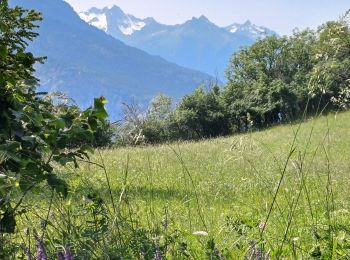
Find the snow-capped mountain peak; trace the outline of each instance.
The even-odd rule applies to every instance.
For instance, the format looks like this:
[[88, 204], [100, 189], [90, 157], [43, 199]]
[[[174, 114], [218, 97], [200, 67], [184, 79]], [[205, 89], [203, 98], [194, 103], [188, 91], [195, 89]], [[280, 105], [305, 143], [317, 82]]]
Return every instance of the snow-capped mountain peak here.
[[91, 25], [96, 27], [112, 35], [117, 29], [121, 34], [128, 36], [132, 35], [134, 32], [139, 31], [146, 25], [146, 20], [139, 19], [131, 15], [125, 13], [117, 6], [113, 6], [110, 8], [107, 7], [102, 9], [92, 8], [85, 12], [80, 12], [79, 14], [80, 18]]
[[91, 12], [83, 12], [79, 13], [80, 18], [91, 25], [96, 27], [106, 32], [108, 27], [107, 18], [105, 14], [101, 13], [102, 14]]
[[263, 38], [270, 35], [275, 34], [274, 32], [264, 27], [255, 25], [249, 20], [247, 20], [244, 24], [234, 23], [225, 28], [225, 29], [231, 33], [241, 34], [245, 34], [250, 35], [250, 37], [254, 39]]
[[[152, 32], [150, 34], [158, 34], [160, 30], [164, 30], [168, 26], [157, 23], [153, 18], [140, 19], [135, 17], [135, 16], [124, 13], [122, 9], [115, 5], [111, 7], [106, 7], [102, 9], [94, 8], [89, 9], [88, 11], [79, 13], [81, 19], [93, 26], [94, 26], [119, 39], [130, 38], [134, 33], [142, 30], [149, 25], [155, 25], [158, 31]], [[234, 23], [224, 28], [229, 33], [239, 35], [243, 35], [253, 40], [255, 40], [266, 37], [266, 36], [275, 34], [274, 32], [264, 27], [258, 26], [254, 24], [249, 20], [244, 23]], [[199, 17], [194, 17], [190, 20], [184, 23], [183, 25], [200, 26], [197, 28], [203, 28], [209, 26], [217, 26], [211, 22], [208, 18], [203, 15]]]
[[134, 32], [139, 31], [146, 25], [146, 23], [142, 21], [136, 21], [129, 18], [130, 19], [124, 20], [123, 24], [119, 26], [119, 28], [124, 35], [132, 35]]
[[210, 23], [209, 19], [206, 17], [206, 16], [202, 15], [201, 16], [197, 18], [193, 18], [193, 19], [197, 19], [198, 21]]
[[241, 48], [253, 44], [257, 40], [276, 33], [266, 28], [258, 26], [249, 21], [241, 24], [235, 23], [227, 27], [221, 27], [212, 22], [206, 16], [194, 17], [181, 24], [171, 25], [167, 25], [159, 23], [152, 18], [141, 19], [129, 14], [124, 13], [118, 6], [100, 9], [94, 8], [84, 13], [80, 13], [80, 17], [91, 25], [101, 28], [108, 34], [117, 39], [121, 40], [126, 44], [143, 50], [153, 55], [156, 55], [183, 66], [205, 72], [212, 75], [216, 75], [220, 80], [225, 80], [225, 70], [232, 54]]

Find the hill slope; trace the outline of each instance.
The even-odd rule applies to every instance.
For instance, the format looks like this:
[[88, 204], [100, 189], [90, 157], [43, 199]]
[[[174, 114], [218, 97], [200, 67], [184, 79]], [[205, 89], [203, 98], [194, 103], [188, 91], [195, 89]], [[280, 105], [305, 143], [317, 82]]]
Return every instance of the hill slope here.
[[11, 5], [19, 5], [38, 10], [43, 13], [44, 19], [39, 30], [40, 36], [35, 42], [30, 45], [30, 50], [37, 55], [49, 57], [43, 66], [38, 66], [37, 76], [41, 79], [42, 90], [56, 90], [64, 92], [76, 100], [79, 105], [83, 106], [90, 105], [92, 98], [98, 96], [103, 95], [110, 100], [110, 113], [115, 116], [121, 100], [129, 100], [133, 98], [144, 103], [160, 91], [177, 98], [190, 92], [201, 83], [211, 79], [209, 75], [182, 67], [168, 62], [162, 58], [150, 55], [138, 49], [129, 46], [82, 21], [70, 6], [62, 0], [10, 0]]
[[[315, 243], [321, 247], [323, 257], [327, 254], [328, 239], [315, 242], [313, 226], [322, 234], [329, 234], [321, 226], [327, 223], [327, 203], [334, 203], [332, 210], [335, 232], [342, 232], [341, 227], [349, 226], [350, 166], [350, 151], [348, 147], [350, 143], [350, 111], [336, 116], [332, 115], [311, 120], [301, 125], [288, 125], [278, 126], [264, 131], [205, 141], [137, 148], [114, 149], [102, 153], [107, 170], [111, 177], [115, 194], [121, 193], [120, 181], [127, 170], [130, 174], [127, 181], [127, 194], [133, 200], [128, 202], [141, 212], [152, 212], [138, 215], [146, 226], [150, 217], [155, 225], [163, 222], [164, 210], [168, 213], [172, 228], [183, 230], [188, 236], [188, 241], [192, 241], [192, 248], [197, 246], [196, 241], [203, 238], [192, 234], [196, 231], [206, 230], [201, 218], [205, 221], [209, 235], [223, 252], [228, 248], [229, 256], [225, 259], [242, 259], [242, 255], [247, 254], [251, 241], [260, 239], [259, 227], [266, 219], [285, 164], [286, 168], [281, 186], [264, 234], [264, 240], [267, 246], [266, 251], [277, 251], [281, 244], [291, 212], [290, 206], [295, 205], [283, 253], [285, 259], [293, 258], [293, 237], [299, 245], [295, 253], [299, 256], [311, 254]], [[103, 178], [103, 172], [90, 174], [92, 183]], [[197, 255], [194, 259], [205, 259], [204, 255]], [[297, 139], [293, 145], [295, 134]], [[81, 172], [87, 173], [87, 168]], [[288, 156], [292, 149], [291, 157]]]
[[267, 28], [255, 25], [248, 21], [243, 24], [235, 23], [226, 27], [220, 27], [211, 22], [204, 16], [190, 20], [185, 23], [171, 26], [158, 23], [152, 18], [141, 19], [132, 15], [126, 14], [117, 6], [101, 9], [93, 8], [79, 14], [81, 18], [90, 24], [121, 40], [127, 44], [141, 49], [153, 54], [162, 56], [168, 60], [184, 66], [206, 72], [214, 76], [218, 76], [220, 80], [224, 80], [224, 72], [227, 67], [230, 56], [241, 47], [250, 45], [258, 39], [275, 33]]
[[[206, 259], [211, 251], [226, 259], [259, 259], [250, 257], [256, 251], [275, 259], [312, 259], [316, 255], [321, 259], [331, 259], [334, 254], [341, 259], [350, 254], [348, 243], [350, 236], [348, 229], [350, 222], [349, 212], [350, 182], [350, 154], [349, 147], [350, 112], [314, 119], [300, 125], [287, 125], [279, 126], [263, 131], [210, 140], [162, 145], [158, 146], [121, 148], [98, 151], [89, 159], [96, 164], [81, 163], [79, 169], [69, 167], [59, 170], [61, 177], [66, 179], [70, 186], [69, 200], [55, 200], [50, 212], [49, 232], [47, 237], [56, 243], [46, 243], [53, 253], [57, 251], [57, 242], [68, 237], [74, 245], [75, 258], [118, 258], [130, 250], [118, 251], [118, 241], [127, 241], [126, 248], [135, 248], [135, 260], [146, 246], [150, 253], [149, 259], [153, 259], [154, 247], [170, 259]], [[41, 194], [33, 193], [26, 201], [26, 218], [17, 218], [21, 221], [18, 233], [28, 228], [29, 218], [31, 227], [39, 229], [41, 221], [35, 221], [41, 216], [46, 216], [50, 201], [51, 190], [43, 190]], [[98, 236], [112, 243], [80, 243], [80, 237], [91, 239], [95, 233], [91, 229], [91, 223], [96, 223], [96, 214], [102, 218], [101, 231]], [[99, 214], [94, 205], [103, 205]], [[124, 231], [121, 237], [116, 231], [120, 228]], [[253, 241], [262, 241], [263, 246], [256, 245]], [[154, 240], [162, 246], [152, 247]], [[118, 208], [118, 213], [113, 213], [114, 206]], [[17, 235], [19, 244], [24, 241]]]

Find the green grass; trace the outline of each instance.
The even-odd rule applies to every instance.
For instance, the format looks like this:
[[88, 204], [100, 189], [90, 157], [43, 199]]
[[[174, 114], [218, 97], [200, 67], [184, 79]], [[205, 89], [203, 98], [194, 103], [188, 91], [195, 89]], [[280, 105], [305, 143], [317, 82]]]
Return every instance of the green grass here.
[[[112, 212], [111, 195], [117, 210], [125, 221], [133, 225], [162, 234], [180, 232], [178, 239], [187, 244], [192, 259], [202, 259], [206, 257], [205, 249], [209, 240], [214, 239], [216, 249], [228, 259], [241, 259], [252, 251], [254, 243], [272, 258], [298, 259], [303, 258], [350, 259], [350, 112], [310, 120], [302, 124], [276, 126], [268, 130], [197, 142], [186, 142], [155, 146], [133, 147], [96, 151], [91, 157], [91, 161], [105, 166], [105, 171], [100, 167], [92, 164], [82, 163], [79, 170], [69, 168], [60, 170], [69, 181], [71, 188], [69, 201], [54, 202], [50, 213], [67, 217], [68, 212], [75, 226], [84, 222], [84, 215], [79, 213], [82, 209], [77, 206], [90, 192], [99, 193]], [[45, 220], [49, 195], [48, 191], [45, 196], [39, 194], [27, 200], [27, 205], [37, 202], [29, 211], [30, 217], [41, 215], [37, 220], [31, 220], [33, 226], [38, 225], [40, 218]], [[23, 218], [21, 232], [28, 226], [28, 220]], [[206, 231], [208, 236], [192, 234], [198, 231]], [[39, 200], [45, 201], [42, 212], [39, 205]], [[111, 193], [108, 188], [106, 174], [110, 181]], [[115, 223], [107, 229], [117, 228]], [[166, 231], [157, 232], [165, 226]], [[264, 231], [261, 226], [267, 221]], [[56, 232], [51, 231], [51, 237]]]

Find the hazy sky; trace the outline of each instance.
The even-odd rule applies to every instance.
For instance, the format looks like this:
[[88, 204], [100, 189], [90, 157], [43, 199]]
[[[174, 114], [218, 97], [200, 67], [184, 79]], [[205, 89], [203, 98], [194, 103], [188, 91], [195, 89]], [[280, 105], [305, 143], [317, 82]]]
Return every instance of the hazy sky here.
[[221, 26], [225, 26], [235, 22], [243, 22], [249, 19], [255, 24], [268, 27], [276, 31], [280, 34], [290, 34], [295, 27], [302, 29], [309, 27], [314, 28], [324, 22], [330, 20], [336, 19], [350, 8], [350, 0], [66, 0], [78, 11], [85, 10], [93, 6], [99, 7], [110, 6], [114, 4], [122, 8], [125, 12], [141, 18], [149, 17], [153, 17], [161, 23], [170, 24], [182, 23], [187, 20], [195, 16], [205, 15], [213, 22]]

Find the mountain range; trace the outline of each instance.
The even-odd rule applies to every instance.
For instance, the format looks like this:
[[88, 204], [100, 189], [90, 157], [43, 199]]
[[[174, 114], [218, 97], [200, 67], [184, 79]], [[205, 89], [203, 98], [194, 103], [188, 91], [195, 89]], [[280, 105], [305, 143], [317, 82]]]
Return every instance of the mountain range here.
[[119, 117], [120, 105], [121, 101], [129, 101], [133, 99], [139, 103], [145, 104], [155, 95], [160, 92], [167, 94], [175, 98], [179, 98], [184, 95], [189, 93], [200, 84], [214, 80], [210, 75], [201, 72], [185, 68], [170, 62], [158, 56], [154, 56], [136, 48], [131, 47], [83, 21], [76, 13], [71, 6], [62, 0], [9, 0], [11, 6], [17, 5], [40, 11], [43, 16], [43, 21], [39, 23], [40, 27], [38, 31], [40, 36], [30, 43], [29, 50], [38, 56], [47, 56], [45, 64], [36, 66], [36, 75], [41, 81], [40, 91], [60, 91], [71, 97], [82, 107], [90, 106], [94, 97], [104, 96], [110, 101], [109, 112], [114, 119]]
[[251, 45], [258, 39], [271, 35], [275, 35], [275, 32], [267, 28], [255, 25], [249, 21], [242, 24], [234, 23], [228, 26], [224, 27], [217, 26], [204, 16], [197, 18], [193, 18], [182, 24], [172, 25], [161, 24], [152, 18], [141, 19], [126, 13], [116, 5], [112, 7], [100, 9], [94, 7], [84, 12], [79, 13], [81, 19], [129, 45], [136, 47], [151, 54], [158, 55], [170, 61], [185, 67], [205, 72], [218, 78], [223, 81], [224, 79], [224, 72], [228, 65], [231, 55], [236, 51], [243, 47]]

